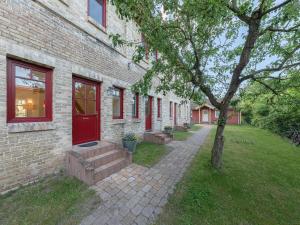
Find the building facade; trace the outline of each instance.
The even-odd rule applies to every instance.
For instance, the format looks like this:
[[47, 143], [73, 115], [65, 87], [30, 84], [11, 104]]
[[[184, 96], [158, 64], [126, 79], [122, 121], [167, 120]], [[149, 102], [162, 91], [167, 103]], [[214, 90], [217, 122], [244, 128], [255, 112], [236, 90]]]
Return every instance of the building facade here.
[[140, 65], [135, 64], [130, 60], [134, 50], [126, 47], [113, 48], [108, 34], [117, 33], [129, 40], [143, 41], [134, 23], [120, 20], [115, 12], [115, 8], [103, 0], [0, 0], [0, 123], [0, 192], [11, 189], [63, 168], [65, 153], [75, 145], [96, 140], [104, 140], [118, 143], [126, 133], [133, 132], [141, 136], [147, 130], [157, 131], [161, 130], [166, 126], [172, 126], [190, 122], [190, 105], [188, 101], [185, 105], [182, 99], [169, 92], [166, 96], [151, 90], [147, 97], [131, 91], [131, 86], [141, 79], [151, 64], [148, 56]]

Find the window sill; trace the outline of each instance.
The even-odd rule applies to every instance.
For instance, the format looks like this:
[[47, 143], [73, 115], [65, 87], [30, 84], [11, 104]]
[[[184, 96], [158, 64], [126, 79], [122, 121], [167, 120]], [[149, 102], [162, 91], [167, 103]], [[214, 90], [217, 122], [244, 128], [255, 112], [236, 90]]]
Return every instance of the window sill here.
[[125, 124], [126, 123], [125, 119], [113, 119], [112, 124], [112, 125]]
[[133, 118], [132, 121], [134, 123], [141, 123], [142, 122], [141, 119], [137, 118]]
[[8, 126], [8, 132], [11, 133], [32, 132], [37, 131], [41, 131], [52, 130], [56, 129], [56, 127], [53, 122], [30, 122], [28, 123], [9, 123]]
[[102, 24], [100, 24], [92, 18], [93, 17], [88, 16], [88, 22], [89, 22], [104, 33], [107, 34], [106, 29]]
[[58, 0], [67, 6], [69, 6], [70, 2], [69, 4], [69, 0]]

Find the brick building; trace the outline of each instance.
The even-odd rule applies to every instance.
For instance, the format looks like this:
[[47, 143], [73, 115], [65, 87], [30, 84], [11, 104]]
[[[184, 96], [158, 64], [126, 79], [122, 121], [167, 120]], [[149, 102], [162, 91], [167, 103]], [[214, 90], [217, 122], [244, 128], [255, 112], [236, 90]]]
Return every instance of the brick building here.
[[119, 33], [124, 39], [141, 41], [141, 36], [138, 32], [134, 23], [120, 20], [116, 14], [113, 6], [102, 0], [0, 0], [0, 122], [0, 192], [11, 189], [63, 168], [65, 155], [75, 145], [91, 141], [109, 141], [118, 143], [126, 133], [133, 132], [141, 135], [147, 130], [157, 131], [168, 125], [181, 124], [190, 121], [190, 103], [183, 104], [181, 99], [169, 92], [166, 96], [158, 94], [153, 90], [145, 97], [131, 91], [131, 86], [142, 77], [151, 64], [147, 59], [139, 65], [132, 63], [131, 57], [134, 50], [126, 47], [113, 48], [109, 37], [109, 33]]

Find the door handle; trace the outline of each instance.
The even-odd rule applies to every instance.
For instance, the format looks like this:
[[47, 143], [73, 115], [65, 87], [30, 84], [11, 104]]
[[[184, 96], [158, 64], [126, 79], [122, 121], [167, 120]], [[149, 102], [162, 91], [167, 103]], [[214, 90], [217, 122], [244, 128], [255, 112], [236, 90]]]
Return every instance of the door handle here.
[[84, 120], [88, 120], [90, 118], [86, 117], [81, 118]]

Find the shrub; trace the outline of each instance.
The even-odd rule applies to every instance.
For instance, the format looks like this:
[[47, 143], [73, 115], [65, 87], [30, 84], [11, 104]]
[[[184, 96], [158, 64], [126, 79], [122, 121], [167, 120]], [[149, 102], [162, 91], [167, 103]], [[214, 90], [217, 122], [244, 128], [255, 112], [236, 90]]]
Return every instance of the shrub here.
[[134, 133], [129, 133], [125, 135], [123, 139], [125, 141], [137, 141], [138, 139]]

